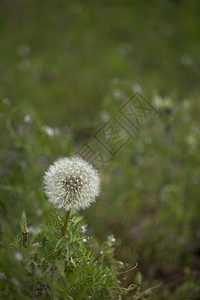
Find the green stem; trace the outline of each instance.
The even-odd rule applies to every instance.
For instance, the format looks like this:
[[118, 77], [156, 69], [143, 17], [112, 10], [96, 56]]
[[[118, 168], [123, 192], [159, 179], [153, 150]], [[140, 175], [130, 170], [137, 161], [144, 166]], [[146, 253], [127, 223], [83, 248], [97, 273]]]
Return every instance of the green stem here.
[[[70, 209], [69, 211], [67, 211], [65, 218], [64, 224], [62, 230], [61, 239], [66, 233], [67, 227], [70, 213]], [[58, 258], [59, 257], [61, 253], [61, 249], [60, 249], [57, 254]]]
[[67, 211], [65, 218], [64, 224], [62, 229], [62, 233], [61, 237], [63, 237], [66, 233], [68, 223], [70, 212], [70, 211], [71, 210]]

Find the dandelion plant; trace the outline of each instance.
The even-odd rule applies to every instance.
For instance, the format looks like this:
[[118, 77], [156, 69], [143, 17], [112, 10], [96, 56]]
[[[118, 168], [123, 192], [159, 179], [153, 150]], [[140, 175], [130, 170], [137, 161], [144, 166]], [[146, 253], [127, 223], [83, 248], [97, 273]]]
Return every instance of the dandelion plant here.
[[44, 179], [44, 189], [50, 203], [52, 203], [55, 207], [59, 208], [63, 208], [67, 211], [65, 220], [64, 225], [62, 231], [62, 236], [65, 235], [70, 212], [71, 209], [79, 209], [88, 207], [91, 203], [95, 201], [95, 197], [99, 195], [100, 187], [100, 181], [98, 173], [91, 164], [78, 157], [74, 157], [70, 158], [65, 157], [55, 161], [53, 165], [51, 165], [45, 174]]

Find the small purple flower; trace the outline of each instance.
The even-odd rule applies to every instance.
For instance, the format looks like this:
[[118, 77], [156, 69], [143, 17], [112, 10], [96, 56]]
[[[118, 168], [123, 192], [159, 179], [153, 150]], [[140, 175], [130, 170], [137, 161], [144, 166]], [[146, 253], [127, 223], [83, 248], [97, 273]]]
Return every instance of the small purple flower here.
[[36, 296], [37, 298], [43, 295], [43, 292], [46, 290], [48, 296], [49, 296], [48, 291], [49, 290], [50, 292], [51, 289], [49, 285], [50, 284], [45, 284], [47, 285], [41, 285], [43, 286], [41, 290], [40, 290]]
[[72, 257], [69, 257], [69, 262], [72, 262]]
[[87, 230], [86, 226], [87, 228], [87, 224], [85, 224], [82, 226], [81, 227], [82, 232], [86, 232]]
[[83, 260], [82, 259], [77, 262], [80, 263], [83, 261]]

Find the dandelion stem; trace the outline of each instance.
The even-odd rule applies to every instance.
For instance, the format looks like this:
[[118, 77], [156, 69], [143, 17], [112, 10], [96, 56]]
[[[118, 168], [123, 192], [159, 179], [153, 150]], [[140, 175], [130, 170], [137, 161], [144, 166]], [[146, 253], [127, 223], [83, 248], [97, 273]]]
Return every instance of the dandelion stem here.
[[64, 224], [62, 229], [62, 233], [61, 237], [63, 237], [66, 233], [68, 223], [70, 212], [70, 210], [68, 210], [66, 214]]
[[[63, 238], [66, 233], [68, 223], [70, 212], [70, 210], [68, 210], [66, 214], [64, 224], [62, 230], [61, 238]], [[60, 249], [57, 254], [58, 258], [59, 257], [61, 253], [61, 249]]]

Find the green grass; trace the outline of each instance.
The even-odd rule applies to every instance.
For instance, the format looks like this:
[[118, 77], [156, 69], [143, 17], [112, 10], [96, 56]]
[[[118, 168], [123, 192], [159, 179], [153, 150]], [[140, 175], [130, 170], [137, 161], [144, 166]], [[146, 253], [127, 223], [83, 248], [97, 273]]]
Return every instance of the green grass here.
[[[199, 126], [199, 84], [200, 76], [199, 63], [200, 39], [199, 15], [200, 7], [198, 1], [121, 1], [83, 1], [55, 1], [2, 1], [0, 5], [0, 90], [2, 98], [10, 99], [9, 103], [1, 102], [1, 169], [0, 173], [1, 201], [1, 221], [14, 235], [19, 233], [18, 225], [21, 213], [25, 208], [30, 224], [38, 225], [47, 221], [50, 208], [43, 198], [42, 187], [42, 177], [48, 166], [59, 156], [72, 156], [78, 147], [106, 122], [102, 116], [119, 116], [119, 108], [139, 84], [145, 97], [157, 110], [157, 115], [142, 125], [139, 132], [135, 132], [131, 141], [118, 152], [100, 172], [102, 183], [100, 199], [89, 209], [81, 212], [89, 226], [89, 230], [100, 242], [112, 233], [117, 237], [118, 245], [115, 252], [116, 258], [133, 266], [138, 262], [138, 272], [129, 272], [123, 279], [123, 283], [126, 287], [133, 282], [142, 282], [139, 289], [131, 293], [145, 299], [198, 299], [199, 291], [199, 249], [200, 245], [199, 232], [199, 153], [200, 149]], [[60, 128], [60, 135], [48, 136], [43, 128], [44, 125]], [[32, 117], [32, 123], [25, 123], [23, 117], [29, 113]]]

